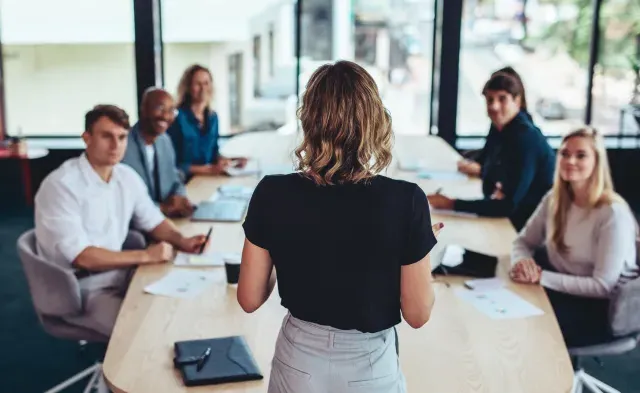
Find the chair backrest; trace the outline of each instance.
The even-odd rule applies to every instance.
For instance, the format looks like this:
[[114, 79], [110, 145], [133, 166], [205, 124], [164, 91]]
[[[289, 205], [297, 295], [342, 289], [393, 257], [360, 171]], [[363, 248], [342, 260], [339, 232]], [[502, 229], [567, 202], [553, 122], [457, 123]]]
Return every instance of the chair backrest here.
[[71, 268], [66, 269], [51, 262], [46, 261], [37, 255], [35, 230], [29, 230], [20, 236], [17, 242], [18, 253], [22, 263], [36, 312], [40, 316], [53, 316], [60, 317], [78, 314], [82, 312], [82, 301], [79, 283]]
[[[621, 285], [617, 289], [614, 293], [611, 302], [609, 315], [612, 332], [615, 336], [623, 336], [640, 333], [640, 276]], [[637, 262], [640, 267], [640, 238], [636, 238]]]

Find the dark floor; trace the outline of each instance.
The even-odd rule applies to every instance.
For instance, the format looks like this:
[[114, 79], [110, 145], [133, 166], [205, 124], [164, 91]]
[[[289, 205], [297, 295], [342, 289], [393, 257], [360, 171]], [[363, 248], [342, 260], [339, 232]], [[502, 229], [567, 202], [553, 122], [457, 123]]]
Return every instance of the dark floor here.
[[[0, 211], [0, 387], [2, 393], [41, 393], [74, 374], [91, 365], [104, 354], [104, 345], [89, 346], [86, 350], [80, 352], [78, 343], [60, 340], [49, 336], [40, 328], [32, 307], [28, 290], [16, 250], [16, 240], [21, 233], [33, 226], [32, 212], [26, 208], [15, 211]], [[599, 367], [594, 361], [588, 360], [585, 366], [589, 373], [625, 393], [640, 393], [640, 380], [638, 376], [640, 369], [640, 350], [638, 349], [628, 355], [608, 358], [604, 358], [604, 367]], [[79, 384], [67, 392], [83, 392], [83, 385]]]

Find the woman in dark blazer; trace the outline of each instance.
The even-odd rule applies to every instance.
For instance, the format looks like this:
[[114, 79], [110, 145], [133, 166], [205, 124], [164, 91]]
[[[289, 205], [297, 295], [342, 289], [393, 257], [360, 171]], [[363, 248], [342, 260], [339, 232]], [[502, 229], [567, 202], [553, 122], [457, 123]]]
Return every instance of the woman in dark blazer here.
[[454, 199], [438, 193], [427, 196], [433, 208], [459, 211], [492, 217], [508, 217], [517, 230], [521, 229], [552, 185], [555, 166], [555, 155], [546, 138], [535, 124], [527, 111], [524, 87], [518, 75], [511, 69], [504, 69], [493, 74], [482, 90], [486, 100], [488, 115], [492, 123], [485, 145], [476, 162], [463, 161], [459, 166], [460, 171], [470, 175], [479, 175], [483, 181], [483, 199], [473, 200]]

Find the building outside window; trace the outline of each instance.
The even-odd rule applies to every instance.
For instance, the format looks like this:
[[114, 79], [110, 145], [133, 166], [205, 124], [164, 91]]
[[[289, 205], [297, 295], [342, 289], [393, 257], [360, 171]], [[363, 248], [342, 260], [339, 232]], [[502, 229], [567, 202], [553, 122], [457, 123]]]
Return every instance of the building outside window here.
[[3, 52], [7, 134], [13, 136], [20, 134], [24, 136], [80, 136], [84, 130], [84, 114], [97, 104], [115, 104], [126, 110], [134, 123], [137, 118], [133, 15], [132, 0], [112, 0], [107, 3], [99, 0], [62, 0], [52, 1], [30, 0], [4, 0], [2, 4], [0, 28], [3, 44]]
[[314, 70], [324, 63], [340, 60], [355, 61], [366, 69], [376, 81], [385, 105], [390, 112], [396, 134], [429, 134], [430, 102], [434, 8], [434, 0], [304, 0], [302, 12], [301, 84], [302, 88]]
[[603, 133], [612, 135], [620, 133], [626, 135], [640, 135], [640, 3], [626, 0], [609, 0], [603, 2], [601, 11], [600, 24], [600, 34], [598, 62], [595, 69], [593, 95], [592, 124]]
[[490, 124], [486, 112], [485, 100], [481, 93], [484, 84], [493, 72], [505, 66], [511, 66], [519, 72], [525, 85], [529, 110], [535, 121], [545, 135], [561, 135], [584, 123], [586, 102], [591, 18], [593, 10], [591, 0], [527, 0], [525, 9], [524, 0], [465, 0], [464, 4], [458, 100], [457, 134], [465, 136], [483, 136], [487, 134]]
[[[221, 136], [238, 132], [256, 130], [275, 130], [285, 124], [287, 96], [296, 94], [290, 91], [282, 96], [271, 97], [269, 87], [275, 78], [290, 80], [289, 86], [295, 83], [295, 68], [287, 64], [284, 68], [279, 60], [281, 52], [293, 53], [293, 46], [287, 49], [279, 37], [293, 37], [294, 16], [292, 0], [242, 0], [229, 2], [225, 0], [161, 0], [165, 85], [170, 92], [175, 94], [181, 74], [189, 65], [197, 63], [209, 68], [213, 75], [215, 96], [213, 105], [218, 114]], [[274, 61], [272, 77], [269, 68], [269, 37], [270, 25], [273, 35]]]

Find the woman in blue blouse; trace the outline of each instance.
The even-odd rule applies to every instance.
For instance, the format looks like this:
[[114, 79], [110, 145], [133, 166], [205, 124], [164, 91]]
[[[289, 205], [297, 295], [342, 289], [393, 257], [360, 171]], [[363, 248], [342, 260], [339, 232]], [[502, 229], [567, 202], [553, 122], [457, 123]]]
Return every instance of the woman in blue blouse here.
[[220, 175], [224, 174], [228, 166], [242, 167], [246, 165], [247, 159], [243, 157], [233, 158], [225, 158], [219, 154], [219, 130], [217, 113], [211, 109], [210, 105], [213, 97], [213, 81], [211, 72], [205, 67], [198, 65], [191, 65], [184, 73], [180, 81], [178, 89], [178, 113], [173, 123], [167, 132], [171, 138], [175, 148], [177, 165], [186, 178], [196, 175]]
[[482, 178], [484, 199], [472, 200], [453, 199], [438, 193], [427, 196], [433, 209], [442, 209], [473, 213], [481, 216], [498, 217], [508, 217], [518, 232], [524, 225], [552, 185], [555, 166], [555, 154], [544, 136], [534, 123], [526, 107], [525, 90], [520, 78], [512, 69], [503, 69], [493, 74], [483, 89], [487, 107], [487, 112], [492, 123], [485, 145], [475, 163], [463, 162], [458, 166], [461, 171], [470, 175], [478, 175]]

